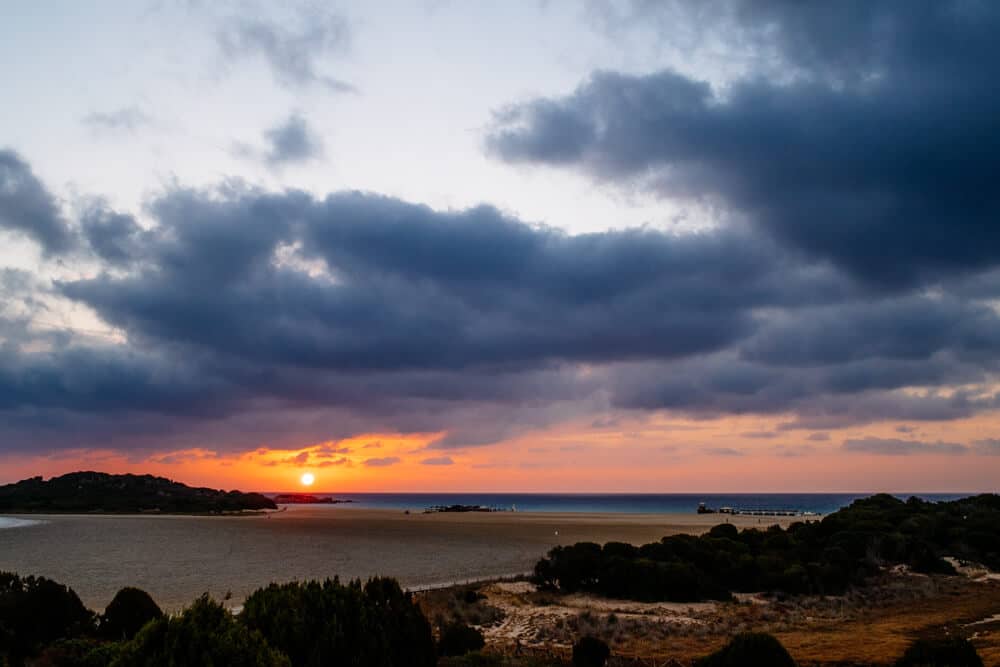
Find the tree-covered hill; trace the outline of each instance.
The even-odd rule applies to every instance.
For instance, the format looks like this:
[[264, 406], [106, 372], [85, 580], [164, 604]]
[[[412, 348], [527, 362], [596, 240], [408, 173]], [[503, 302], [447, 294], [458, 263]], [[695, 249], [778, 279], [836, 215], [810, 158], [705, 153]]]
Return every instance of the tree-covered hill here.
[[215, 513], [248, 510], [277, 509], [274, 501], [261, 494], [193, 487], [164, 478], [150, 475], [114, 474], [87, 471], [70, 473], [44, 481], [42, 477], [29, 478], [16, 483], [0, 486], [0, 512], [100, 512], [121, 513], [144, 512], [186, 513]]
[[1000, 571], [1000, 496], [986, 494], [948, 502], [933, 503], [914, 498], [905, 501], [882, 494], [859, 500], [819, 521], [794, 523], [786, 530], [774, 525], [766, 530], [748, 529], [740, 531], [730, 524], [718, 525], [702, 536], [674, 535], [639, 547], [621, 543], [582, 543], [553, 549], [534, 569], [537, 584], [566, 592], [585, 591], [613, 597], [653, 601], [690, 601], [706, 599], [728, 599], [733, 592], [775, 591], [789, 593], [839, 594], [888, 566], [903, 565], [922, 573], [954, 573], [953, 567], [942, 558], [949, 556], [986, 565]]

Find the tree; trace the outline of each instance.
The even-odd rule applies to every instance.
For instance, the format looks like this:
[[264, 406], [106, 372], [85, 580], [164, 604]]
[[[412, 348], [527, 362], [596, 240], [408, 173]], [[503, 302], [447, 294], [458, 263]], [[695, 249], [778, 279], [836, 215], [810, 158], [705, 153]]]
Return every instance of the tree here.
[[781, 643], [774, 636], [764, 633], [744, 633], [735, 636], [725, 647], [701, 659], [695, 663], [697, 667], [796, 667], [796, 664]]
[[280, 585], [273, 584], [252, 593], [246, 600], [240, 619], [248, 628], [260, 631], [270, 644], [287, 655], [295, 667], [317, 667], [330, 664], [370, 665], [378, 667], [432, 667], [437, 660], [430, 625], [408, 593], [404, 593], [394, 579], [374, 578], [362, 586], [359, 580], [343, 585], [337, 580], [297, 582]]
[[610, 655], [610, 650], [608, 646], [605, 642], [598, 638], [590, 636], [585, 636], [574, 644], [572, 652], [572, 663], [574, 667], [604, 667]]
[[35, 654], [45, 646], [59, 639], [71, 638], [94, 632], [94, 614], [85, 607], [75, 592], [66, 586], [46, 578], [30, 576], [22, 578], [14, 573], [0, 572], [0, 657], [6, 656], [12, 664], [18, 664], [25, 658]]
[[485, 640], [481, 631], [463, 623], [449, 623], [442, 628], [438, 646], [438, 653], [442, 656], [459, 656], [482, 649], [485, 645]]
[[102, 635], [110, 639], [132, 639], [145, 624], [162, 616], [163, 612], [151, 597], [143, 590], [132, 587], [125, 587], [120, 590], [109, 604], [100, 620], [100, 630]]
[[919, 639], [912, 643], [902, 657], [895, 663], [896, 667], [983, 667], [983, 663], [971, 642], [961, 638], [948, 638], [935, 640]]
[[161, 616], [145, 625], [134, 638], [122, 647], [120, 655], [111, 663], [111, 667], [175, 667], [181, 665], [198, 665], [204, 667], [289, 667], [289, 658], [270, 647], [260, 633], [249, 629], [237, 621], [229, 611], [205, 594], [179, 615], [172, 617]]

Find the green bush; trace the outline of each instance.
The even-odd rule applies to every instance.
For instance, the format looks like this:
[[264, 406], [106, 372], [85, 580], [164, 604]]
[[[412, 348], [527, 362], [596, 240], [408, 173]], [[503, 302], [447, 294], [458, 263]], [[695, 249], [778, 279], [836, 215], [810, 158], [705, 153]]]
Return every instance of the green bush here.
[[482, 649], [485, 645], [485, 640], [481, 631], [463, 623], [450, 623], [442, 628], [438, 645], [438, 653], [442, 656], [460, 656]]
[[795, 667], [796, 663], [777, 639], [767, 633], [744, 633], [735, 636], [725, 647], [695, 662], [696, 667]]
[[287, 655], [295, 667], [309, 667], [332, 664], [369, 665], [380, 667], [432, 667], [437, 659], [430, 625], [410, 595], [403, 592], [394, 579], [375, 578], [363, 585], [357, 580], [343, 586], [337, 579], [317, 582], [274, 584], [256, 591], [247, 598], [239, 619], [249, 628], [260, 632], [271, 645]]
[[608, 646], [605, 642], [598, 638], [590, 636], [585, 636], [575, 643], [572, 650], [572, 663], [574, 667], [604, 667], [610, 655], [610, 650]]
[[100, 631], [102, 635], [110, 639], [132, 639], [145, 624], [162, 616], [163, 612], [147, 592], [133, 587], [126, 587], [119, 590], [107, 607], [100, 620]]
[[95, 618], [93, 613], [86, 609], [75, 592], [63, 585], [43, 577], [28, 576], [23, 578], [10, 572], [0, 572], [0, 658], [5, 657], [12, 664], [17, 665], [26, 658], [39, 652], [43, 647], [60, 639], [69, 639], [93, 632], [95, 628]]
[[983, 663], [973, 645], [967, 640], [960, 638], [950, 638], [946, 639], [931, 640], [921, 639], [914, 642], [899, 660], [895, 663], [896, 667], [983, 667]]
[[121, 644], [117, 642], [105, 642], [92, 638], [76, 638], [78, 639], [59, 640], [44, 649], [37, 658], [33, 659], [32, 664], [41, 667], [106, 667], [120, 654]]
[[209, 598], [206, 593], [178, 616], [160, 618], [150, 622], [130, 641], [123, 645], [120, 655], [111, 662], [111, 667], [179, 667], [183, 665], [206, 667], [289, 667], [289, 658], [270, 647], [259, 632], [249, 629], [235, 619], [229, 610]]
[[534, 582], [542, 588], [567, 592], [585, 591], [607, 596], [647, 601], [693, 601], [707, 599], [730, 600], [732, 592], [771, 591], [790, 594], [843, 594], [851, 585], [858, 585], [887, 565], [904, 564], [922, 573], [955, 574], [942, 556], [954, 556], [999, 569], [1000, 496], [984, 495], [948, 502], [932, 503], [912, 498], [905, 502], [885, 494], [862, 499], [820, 521], [792, 523], [786, 530], [777, 526], [739, 531], [730, 524], [717, 525], [702, 536], [674, 535], [640, 547], [611, 542], [602, 546], [590, 542], [557, 547], [535, 565]]

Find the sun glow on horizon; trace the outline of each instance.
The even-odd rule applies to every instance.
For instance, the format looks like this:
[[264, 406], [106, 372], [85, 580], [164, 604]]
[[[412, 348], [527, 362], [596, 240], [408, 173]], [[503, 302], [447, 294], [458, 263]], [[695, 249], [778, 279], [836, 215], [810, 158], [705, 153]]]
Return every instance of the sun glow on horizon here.
[[315, 476], [311, 473], [306, 472], [300, 477], [300, 481], [302, 485], [307, 486], [311, 486], [315, 480]]

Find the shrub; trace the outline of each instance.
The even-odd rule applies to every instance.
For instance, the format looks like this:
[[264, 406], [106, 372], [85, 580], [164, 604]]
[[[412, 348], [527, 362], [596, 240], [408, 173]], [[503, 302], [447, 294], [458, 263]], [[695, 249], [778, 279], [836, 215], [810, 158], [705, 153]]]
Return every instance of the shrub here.
[[572, 663], [574, 667], [603, 667], [610, 656], [610, 650], [607, 644], [602, 640], [592, 636], [585, 636], [574, 644], [572, 652]]
[[482, 649], [486, 644], [482, 632], [463, 623], [451, 623], [441, 628], [441, 635], [438, 644], [438, 653], [442, 656], [459, 656]]
[[839, 595], [891, 564], [905, 564], [923, 573], [954, 574], [954, 569], [941, 557], [954, 556], [1000, 570], [1000, 537], [1000, 495], [983, 495], [949, 502], [931, 503], [913, 499], [905, 502], [884, 494], [861, 499], [819, 521], [793, 523], [786, 530], [775, 525], [765, 530], [748, 529], [740, 531], [728, 524], [717, 525], [702, 536], [675, 535], [638, 547], [612, 542], [601, 546], [590, 542], [557, 547], [535, 565], [534, 582], [544, 588], [569, 593], [581, 591], [645, 601], [688, 601], [730, 598], [732, 592], [772, 591], [777, 593]]
[[249, 629], [239, 623], [227, 609], [210, 599], [206, 593], [179, 615], [172, 617], [162, 616], [144, 626], [134, 639], [124, 644], [118, 657], [111, 663], [111, 667], [173, 667], [181, 665], [201, 665], [207, 667], [289, 667], [288, 658], [270, 647], [260, 633]]
[[720, 524], [715, 526], [709, 530], [708, 535], [715, 538], [724, 538], [734, 540], [738, 538], [739, 531], [734, 525], [726, 523], [728, 524]]
[[696, 667], [795, 667], [796, 664], [781, 643], [771, 635], [764, 633], [744, 633], [736, 636], [723, 648], [696, 662]]
[[438, 664], [439, 667], [505, 667], [511, 664], [499, 656], [495, 655], [485, 654], [478, 652], [472, 652], [462, 656], [444, 657]]
[[960, 638], [949, 638], [934, 640], [921, 639], [914, 642], [899, 660], [895, 663], [896, 667], [983, 667], [983, 663], [972, 644], [968, 640]]
[[43, 577], [30, 576], [22, 578], [15, 574], [7, 572], [0, 572], [0, 657], [7, 656], [11, 663], [17, 664], [25, 658], [35, 654], [45, 646], [59, 639], [71, 638], [92, 632], [94, 628], [94, 614], [84, 607], [76, 593], [66, 586]]
[[143, 590], [132, 587], [125, 587], [118, 592], [106, 608], [100, 622], [100, 630], [102, 635], [111, 639], [132, 639], [145, 624], [162, 616], [163, 612], [151, 597]]
[[437, 660], [430, 625], [410, 595], [403, 592], [395, 580], [376, 577], [363, 586], [357, 580], [344, 585], [337, 580], [298, 582], [280, 585], [274, 584], [256, 591], [247, 598], [240, 618], [247, 627], [261, 632], [270, 645], [284, 652], [295, 667], [334, 664], [375, 665], [382, 667], [432, 667]]
[[106, 667], [120, 654], [121, 644], [117, 642], [102, 642], [93, 638], [76, 638], [78, 639], [59, 640], [44, 649], [37, 658], [33, 659], [32, 664], [41, 667]]

